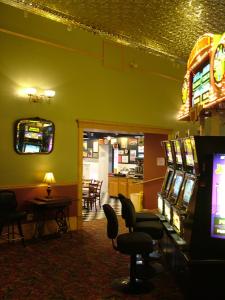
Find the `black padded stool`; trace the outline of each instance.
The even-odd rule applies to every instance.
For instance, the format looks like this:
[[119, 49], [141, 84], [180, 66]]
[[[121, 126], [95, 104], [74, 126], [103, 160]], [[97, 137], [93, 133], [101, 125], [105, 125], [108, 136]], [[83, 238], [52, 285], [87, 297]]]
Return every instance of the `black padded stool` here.
[[[141, 255], [145, 258], [153, 251], [153, 247], [152, 238], [147, 234], [142, 232], [138, 232], [126, 233], [118, 235], [118, 222], [116, 214], [112, 207], [108, 204], [104, 204], [103, 207], [104, 212], [107, 219], [107, 235], [112, 241], [113, 248], [121, 253], [125, 254], [130, 256], [130, 273], [129, 280], [121, 280], [117, 282], [116, 287], [125, 292], [136, 294], [149, 292], [152, 288], [152, 285], [143, 274], [138, 274], [137, 269], [137, 255]], [[144, 258], [144, 268], [149, 268], [146, 264], [146, 260]]]
[[[149, 221], [159, 221], [159, 217], [153, 213], [147, 212], [135, 212], [136, 218], [136, 222]], [[124, 215], [126, 211], [126, 207], [125, 209], [126, 204], [123, 202], [126, 201], [126, 197], [124, 195], [120, 194], [118, 194], [118, 197], [121, 203], [122, 209], [122, 216], [125, 220], [125, 215]], [[133, 209], [135, 210], [135, 208], [131, 200], [131, 205], [133, 205]]]
[[141, 221], [137, 222], [136, 220], [136, 216], [135, 209], [131, 200], [127, 198], [123, 198], [125, 199], [122, 199], [124, 212], [121, 213], [124, 214], [124, 215], [126, 227], [129, 228], [129, 232], [144, 232], [150, 235], [155, 242], [155, 248], [153, 252], [149, 255], [151, 259], [152, 258], [157, 259], [161, 257], [161, 254], [158, 241], [163, 237], [164, 233], [164, 229], [160, 221], [145, 221], [141, 222]]

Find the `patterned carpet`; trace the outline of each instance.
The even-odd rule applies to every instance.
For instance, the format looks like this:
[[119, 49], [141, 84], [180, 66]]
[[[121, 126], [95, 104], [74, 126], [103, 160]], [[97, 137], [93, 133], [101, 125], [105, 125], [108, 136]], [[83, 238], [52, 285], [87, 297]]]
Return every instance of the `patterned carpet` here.
[[[83, 229], [78, 232], [74, 232], [71, 238], [70, 234], [65, 234], [58, 238], [33, 241], [27, 242], [25, 249], [20, 243], [12, 244], [0, 244], [0, 264], [1, 268], [0, 275], [0, 300], [7, 300], [95, 300], [104, 300], [109, 299], [113, 300], [126, 299], [171, 300], [181, 300], [183, 297], [173, 278], [169, 272], [165, 271], [152, 278], [154, 288], [150, 293], [139, 296], [123, 294], [112, 287], [112, 281], [117, 278], [126, 277], [129, 271], [129, 257], [116, 252], [112, 247], [111, 241], [106, 237], [106, 220], [102, 219], [83, 223]], [[125, 231], [123, 223], [119, 216], [120, 222], [120, 230]]]

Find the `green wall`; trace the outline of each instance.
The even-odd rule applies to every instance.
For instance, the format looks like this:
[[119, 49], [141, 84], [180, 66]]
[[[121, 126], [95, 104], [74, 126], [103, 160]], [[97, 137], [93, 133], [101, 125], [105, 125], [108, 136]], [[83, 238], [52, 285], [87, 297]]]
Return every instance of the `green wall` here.
[[[77, 181], [77, 119], [109, 121], [140, 124], [177, 130], [188, 126], [176, 121], [176, 115], [181, 103], [181, 91], [185, 66], [159, 57], [153, 56], [137, 49], [117, 45], [109, 41], [104, 41], [102, 37], [93, 34], [79, 29], [68, 31], [65, 25], [35, 15], [29, 14], [26, 19], [22, 11], [0, 3], [0, 134], [2, 140], [0, 144], [0, 157], [1, 163], [0, 182], [1, 186], [12, 185], [37, 184], [41, 182], [44, 172], [49, 170], [54, 172], [57, 183], [62, 184], [70, 184]], [[13, 124], [19, 118], [36, 116], [54, 121], [56, 127], [54, 150], [50, 155], [17, 155], [13, 147]], [[43, 89], [54, 89], [57, 93], [51, 104], [43, 103], [29, 103], [27, 99], [18, 95], [18, 91], [21, 87], [32, 87]], [[64, 47], [60, 47], [43, 42], [54, 43]], [[40, 39], [40, 41], [30, 39], [30, 37]], [[18, 37], [15, 33], [23, 35]], [[11, 32], [2, 32], [6, 30]]]

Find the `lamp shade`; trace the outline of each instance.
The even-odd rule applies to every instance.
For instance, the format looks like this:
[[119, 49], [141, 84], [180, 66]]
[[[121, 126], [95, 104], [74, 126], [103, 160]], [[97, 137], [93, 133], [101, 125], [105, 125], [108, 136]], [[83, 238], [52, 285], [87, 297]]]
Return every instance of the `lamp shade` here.
[[55, 91], [53, 90], [45, 90], [44, 93], [45, 96], [51, 98], [55, 96]]
[[43, 182], [48, 184], [55, 183], [55, 179], [53, 173], [51, 172], [47, 172], [44, 177]]
[[28, 96], [35, 95], [36, 95], [37, 91], [36, 88], [30, 87], [29, 87], [25, 89], [25, 94], [30, 95]]

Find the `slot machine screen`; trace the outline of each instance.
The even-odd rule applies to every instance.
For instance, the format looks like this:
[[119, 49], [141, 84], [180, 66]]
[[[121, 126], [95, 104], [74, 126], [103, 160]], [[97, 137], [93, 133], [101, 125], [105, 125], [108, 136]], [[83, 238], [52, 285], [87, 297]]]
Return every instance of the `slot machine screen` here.
[[165, 216], [166, 218], [170, 223], [171, 219], [171, 208], [169, 203], [165, 201]]
[[225, 239], [225, 203], [224, 199], [225, 191], [225, 153], [223, 154], [214, 154], [213, 159], [213, 170], [212, 181], [211, 214], [211, 237], [214, 238]]
[[161, 214], [163, 214], [163, 199], [159, 194], [158, 199], [158, 209]]
[[167, 159], [167, 160], [169, 163], [173, 163], [173, 159], [171, 145], [169, 141], [168, 140], [165, 144], [166, 153]]
[[193, 191], [194, 187], [194, 180], [192, 179], [187, 179], [185, 184], [183, 196], [183, 203], [185, 206], [189, 206], [188, 205], [192, 196]]
[[184, 177], [180, 175], [176, 175], [173, 188], [171, 196], [176, 199], [177, 199], [177, 198], [179, 195], [180, 189], [182, 184], [183, 178]]
[[180, 224], [181, 226], [180, 222], [180, 218], [176, 210], [173, 210], [173, 221], [172, 219], [173, 223], [173, 224], [175, 228], [179, 233], [180, 231]]
[[168, 173], [167, 179], [165, 187], [165, 191], [168, 192], [171, 186], [172, 181], [173, 177], [173, 172], [171, 169]]
[[210, 85], [210, 65], [208, 59], [204, 64], [199, 67], [193, 74], [192, 81], [192, 107], [199, 103], [208, 101], [209, 97]]
[[24, 152], [27, 153], [39, 153], [40, 151], [40, 145], [37, 145], [27, 144], [26, 143]]
[[192, 146], [191, 139], [188, 138], [184, 140], [184, 145], [185, 155], [186, 161], [186, 165], [189, 166], [193, 167], [194, 165], [194, 156]]
[[175, 153], [176, 159], [176, 163], [180, 165], [182, 165], [183, 162], [181, 152], [181, 148], [180, 143], [177, 139], [174, 143]]

